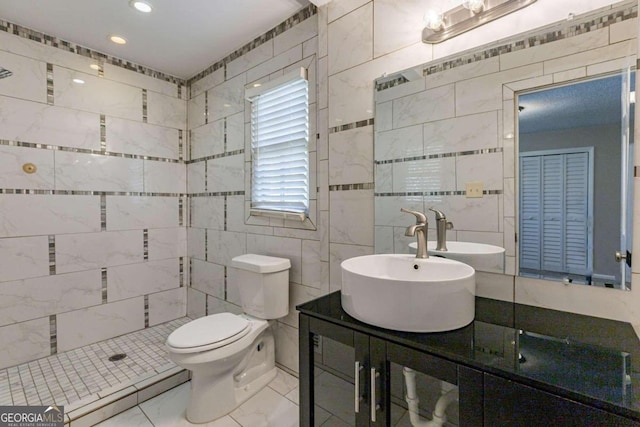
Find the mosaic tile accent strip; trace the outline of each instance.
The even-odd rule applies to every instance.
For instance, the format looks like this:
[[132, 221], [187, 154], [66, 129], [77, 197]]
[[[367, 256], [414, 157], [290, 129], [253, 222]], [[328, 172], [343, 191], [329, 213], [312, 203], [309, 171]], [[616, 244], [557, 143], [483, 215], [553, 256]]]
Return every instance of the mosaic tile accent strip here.
[[192, 278], [192, 258], [189, 258], [189, 287], [192, 287], [192, 282], [191, 284]]
[[226, 154], [227, 150], [227, 145], [228, 137], [227, 132], [228, 134], [228, 121], [227, 123], [228, 118], [225, 118], [223, 125], [223, 150]]
[[84, 57], [91, 58], [101, 65], [105, 63], [132, 71], [175, 84], [186, 84], [185, 80], [142, 66], [126, 60], [104, 54], [65, 40], [40, 32], [0, 19], [0, 30], [26, 39], [69, 52], [77, 54]]
[[208, 124], [209, 122], [209, 114], [208, 95], [208, 91], [205, 91], [204, 93], [204, 97], [205, 103], [204, 108], [205, 124]]
[[50, 315], [49, 317], [50, 329], [50, 354], [54, 356], [57, 352], [57, 319], [56, 315]]
[[148, 229], [143, 229], [143, 260], [148, 260], [149, 258], [149, 246]]
[[186, 196], [186, 194], [180, 193], [157, 193], [135, 192], [120, 192], [98, 191], [88, 191], [66, 190], [43, 190], [21, 189], [0, 189], [0, 194], [13, 194], [36, 195], [82, 195], [103, 196], [101, 195], [110, 196], [130, 196], [153, 197], [179, 197]]
[[49, 274], [51, 275], [55, 275], [56, 273], [56, 260], [55, 253], [56, 255], [55, 244], [55, 235], [50, 235], [48, 236], [49, 258]]
[[0, 139], [0, 145], [42, 149], [79, 153], [99, 155], [113, 157], [119, 157], [123, 158], [156, 161], [172, 163], [182, 163], [182, 160], [150, 156], [128, 154], [124, 153], [108, 152], [100, 150], [95, 150], [78, 148], [52, 145], [9, 140], [4, 140]]
[[[205, 228], [204, 231], [204, 243], [205, 247], [204, 249], [205, 255], [204, 259], [207, 260], [208, 260], [208, 229]], [[225, 209], [225, 216], [226, 214], [226, 207]]]
[[[404, 75], [400, 75], [390, 80], [380, 82], [380, 83], [376, 82], [375, 89], [377, 91], [379, 91], [394, 87], [409, 82], [409, 78], [408, 80]], [[384, 81], [384, 77], [380, 79]]]
[[431, 159], [445, 158], [452, 157], [459, 157], [471, 155], [487, 154], [494, 153], [499, 153], [503, 152], [502, 146], [497, 148], [485, 149], [464, 151], [458, 152], [442, 153], [410, 157], [377, 161], [373, 162], [377, 165], [383, 164], [398, 163]]
[[[449, 70], [453, 68], [484, 60], [504, 54], [521, 50], [573, 37], [610, 26], [610, 25], [638, 17], [638, 5], [633, 3], [628, 3], [617, 10], [613, 10], [606, 15], [594, 17], [592, 13], [586, 17], [581, 22], [569, 21], [545, 27], [535, 34], [531, 34], [519, 40], [513, 40], [505, 44], [492, 46], [480, 52], [471, 53], [435, 64], [427, 64], [423, 70], [423, 76], [430, 75]], [[390, 86], [386, 86], [384, 80], [380, 85], [376, 84], [376, 90], [380, 91], [404, 83], [397, 82]]]
[[145, 328], [149, 328], [149, 297], [148, 295], [144, 295], [144, 322]]
[[[427, 191], [425, 192], [404, 192], [374, 193], [374, 197], [396, 197], [419, 196], [462, 196], [466, 195], [466, 191]], [[482, 195], [499, 195], [504, 194], [503, 190], [484, 190]]]
[[244, 195], [246, 191], [229, 191], [227, 192], [211, 192], [197, 193], [187, 195], [190, 197], [202, 197], [223, 196], [237, 196]]
[[[210, 160], [213, 159], [228, 157], [245, 153], [245, 149], [238, 149], [240, 150], [236, 150], [228, 152], [212, 155], [192, 160], [189, 160], [184, 163], [189, 164]], [[225, 136], [225, 145], [226, 143], [226, 134]], [[225, 131], [226, 133], [226, 128]]]
[[280, 34], [281, 34], [314, 15], [317, 13], [317, 6], [310, 4], [275, 27], [235, 51], [226, 57], [216, 62], [201, 72], [189, 79], [187, 83], [189, 85], [222, 68], [228, 63], [244, 55]]
[[204, 188], [206, 193], [208, 189], [208, 163], [206, 160], [204, 163]]
[[179, 129], [181, 130], [178, 130], [178, 159], [181, 161], [185, 160], [184, 159], [184, 147], [183, 130]]
[[184, 202], [183, 197], [179, 197], [178, 203], [179, 215], [179, 226], [184, 226]]
[[107, 195], [104, 194], [100, 195], [100, 204], [101, 226], [101, 231], [106, 231], [107, 229], [107, 211], [106, 200], [106, 196]]
[[[228, 202], [227, 195], [224, 195], [224, 221], [223, 230], [226, 231], [228, 230]], [[242, 192], [243, 194], [244, 196], [244, 192]], [[226, 297], [225, 295], [225, 299], [226, 301]]]
[[180, 287], [184, 287], [184, 257], [179, 257], [179, 281]]
[[[47, 63], [46, 69], [47, 71], [46, 77], [47, 79], [47, 105], [54, 105], [54, 87], [53, 68], [53, 64]], [[1, 21], [0, 22], [0, 30], [1, 28]]]
[[182, 99], [183, 89], [183, 84], [178, 84], [177, 87], [177, 97], [180, 99]]
[[147, 123], [148, 121], [148, 96], [147, 91], [146, 89], [142, 89], [142, 119], [143, 123]]
[[[191, 320], [185, 317], [115, 338], [5, 369], [0, 370], [0, 405], [69, 405], [82, 399], [98, 398], [97, 393], [124, 383], [130, 384], [138, 379], [163, 372], [177, 366], [168, 359], [164, 344], [169, 333]], [[107, 361], [109, 356], [119, 353], [127, 353], [127, 358], [114, 362]]]
[[358, 183], [354, 184], [332, 185], [328, 187], [330, 192], [337, 191], [342, 191], [365, 190], [370, 190], [374, 189], [375, 185], [374, 183]]
[[106, 115], [102, 114], [100, 116], [100, 151], [103, 153], [107, 152], [106, 151]]
[[329, 134], [334, 133], [341, 132], [357, 128], [369, 126], [374, 125], [375, 119], [371, 118], [369, 119], [360, 121], [329, 128]]
[[102, 304], [106, 304], [108, 301], [108, 289], [107, 268], [102, 268], [101, 271], [101, 288]]

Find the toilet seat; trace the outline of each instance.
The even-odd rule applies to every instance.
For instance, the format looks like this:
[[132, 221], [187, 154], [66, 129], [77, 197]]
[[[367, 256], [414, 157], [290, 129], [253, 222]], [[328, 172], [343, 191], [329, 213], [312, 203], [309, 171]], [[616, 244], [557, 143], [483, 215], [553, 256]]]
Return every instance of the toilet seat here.
[[249, 333], [251, 329], [251, 323], [247, 318], [230, 313], [221, 313], [203, 317], [192, 321], [180, 327], [170, 334], [167, 340], [167, 344], [175, 353], [188, 353], [212, 350], [232, 343], [240, 339]]

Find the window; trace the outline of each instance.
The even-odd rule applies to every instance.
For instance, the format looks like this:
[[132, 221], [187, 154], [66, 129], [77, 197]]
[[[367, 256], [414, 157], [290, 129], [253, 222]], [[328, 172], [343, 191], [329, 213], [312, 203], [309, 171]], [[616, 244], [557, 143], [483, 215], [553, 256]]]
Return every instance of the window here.
[[303, 221], [307, 218], [309, 209], [309, 156], [308, 151], [309, 133], [308, 85], [306, 69], [302, 68], [279, 78], [246, 90], [246, 97], [251, 103], [252, 186], [251, 195], [251, 215], [276, 217]]

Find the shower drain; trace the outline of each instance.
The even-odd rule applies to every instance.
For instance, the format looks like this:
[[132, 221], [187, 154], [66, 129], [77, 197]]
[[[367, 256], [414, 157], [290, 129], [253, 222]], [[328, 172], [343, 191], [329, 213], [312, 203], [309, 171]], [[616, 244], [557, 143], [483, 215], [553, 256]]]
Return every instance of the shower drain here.
[[121, 360], [127, 357], [128, 356], [124, 353], [118, 353], [120, 354], [115, 354], [109, 357], [108, 360], [113, 362]]

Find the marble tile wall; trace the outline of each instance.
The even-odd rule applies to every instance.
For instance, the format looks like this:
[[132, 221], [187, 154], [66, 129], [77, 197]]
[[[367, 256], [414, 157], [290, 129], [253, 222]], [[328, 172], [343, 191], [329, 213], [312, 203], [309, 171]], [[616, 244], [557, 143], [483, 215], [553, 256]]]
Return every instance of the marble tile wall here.
[[[190, 281], [187, 293], [188, 316], [197, 317], [224, 311], [241, 312], [238, 285], [235, 272], [230, 266], [232, 257], [247, 253], [257, 253], [291, 259], [290, 282], [290, 314], [274, 324], [277, 343], [277, 363], [292, 372], [298, 371], [297, 316], [294, 306], [328, 291], [328, 276], [321, 273], [328, 272], [328, 258], [323, 262], [319, 256], [321, 236], [319, 197], [328, 190], [319, 183], [319, 159], [316, 127], [317, 121], [317, 52], [318, 26], [315, 8], [306, 8], [277, 27], [280, 31], [271, 31], [251, 42], [246, 47], [213, 65], [189, 81], [190, 97], [187, 104], [190, 158], [187, 162], [188, 190], [190, 205], [188, 243]], [[251, 163], [250, 142], [250, 106], [243, 96], [245, 88], [280, 76], [298, 66], [309, 70], [311, 202], [310, 220], [304, 224], [276, 219], [248, 217]]]
[[[38, 33], [0, 21], [0, 62], [14, 74], [0, 81], [0, 330], [3, 344], [0, 353], [0, 369], [185, 316], [186, 312], [186, 169], [184, 155], [187, 101], [184, 81], [128, 64], [126, 68], [115, 58], [71, 52]], [[34, 174], [24, 173], [23, 164], [32, 163], [37, 168]], [[73, 79], [83, 79], [84, 84], [75, 83]]]

